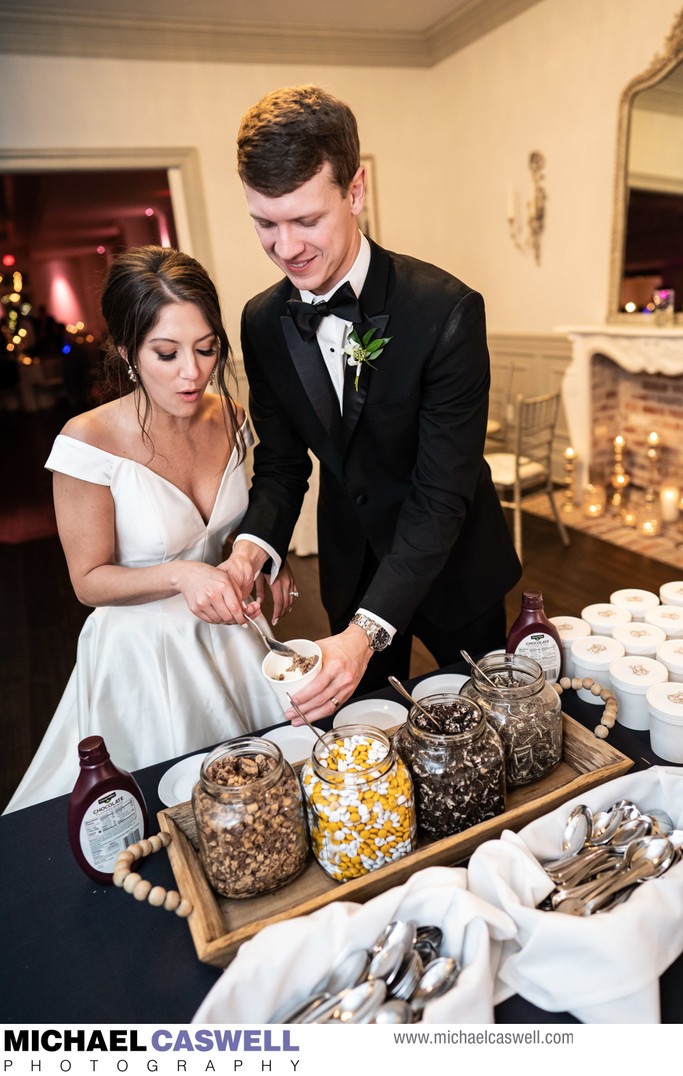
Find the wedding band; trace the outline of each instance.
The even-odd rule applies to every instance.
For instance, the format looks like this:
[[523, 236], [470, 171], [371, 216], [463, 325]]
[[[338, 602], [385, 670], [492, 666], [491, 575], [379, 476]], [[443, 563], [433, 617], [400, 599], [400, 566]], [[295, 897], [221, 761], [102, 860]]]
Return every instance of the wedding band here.
[[289, 595], [290, 597], [295, 599], [299, 597], [299, 593], [297, 589], [289, 591]]
[[340, 703], [338, 699], [334, 696], [330, 697], [330, 701], [333, 705], [336, 710], [340, 705]]

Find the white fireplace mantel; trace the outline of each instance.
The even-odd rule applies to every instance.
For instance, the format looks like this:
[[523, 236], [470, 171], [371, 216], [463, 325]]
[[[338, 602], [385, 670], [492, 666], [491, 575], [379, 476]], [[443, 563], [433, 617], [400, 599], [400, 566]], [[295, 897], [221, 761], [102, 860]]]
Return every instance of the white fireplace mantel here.
[[569, 337], [572, 344], [572, 360], [565, 373], [562, 390], [571, 444], [577, 454], [576, 474], [577, 488], [581, 488], [588, 480], [592, 449], [592, 430], [593, 426], [591, 380], [591, 361], [594, 356], [603, 355], [631, 373], [659, 374], [671, 377], [683, 375], [683, 327], [604, 326], [568, 326], [556, 330]]

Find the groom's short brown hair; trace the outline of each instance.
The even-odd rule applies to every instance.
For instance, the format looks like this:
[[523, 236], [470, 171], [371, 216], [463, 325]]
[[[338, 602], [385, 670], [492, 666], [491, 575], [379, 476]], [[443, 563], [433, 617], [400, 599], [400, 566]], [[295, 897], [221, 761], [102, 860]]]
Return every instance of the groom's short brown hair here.
[[242, 120], [238, 134], [238, 171], [241, 179], [251, 188], [268, 197], [277, 197], [291, 192], [311, 179], [329, 160], [335, 183], [346, 193], [360, 164], [360, 147], [356, 119], [348, 105], [317, 86], [303, 85], [279, 89], [265, 96], [246, 113]]

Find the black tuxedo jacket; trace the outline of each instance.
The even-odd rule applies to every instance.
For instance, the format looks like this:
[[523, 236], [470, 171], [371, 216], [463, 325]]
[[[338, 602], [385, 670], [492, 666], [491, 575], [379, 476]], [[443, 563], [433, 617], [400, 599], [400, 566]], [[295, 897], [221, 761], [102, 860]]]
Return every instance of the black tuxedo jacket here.
[[[483, 298], [457, 279], [432, 265], [386, 251], [373, 243], [370, 269], [359, 301], [365, 318], [360, 333], [375, 325], [379, 336], [392, 337], [373, 368], [361, 367], [358, 392], [354, 389], [355, 368], [346, 369], [343, 417], [315, 337], [304, 343], [287, 310], [287, 300], [298, 295], [286, 278], [248, 302], [242, 316], [242, 348], [250, 389], [250, 413], [258, 439], [254, 457], [255, 470], [248, 511], [239, 529], [267, 540], [284, 559], [307, 486], [311, 449], [321, 462], [318, 513], [319, 562], [322, 600], [333, 622], [361, 605], [404, 631], [416, 609], [438, 627], [457, 629], [492, 607], [521, 577], [521, 568], [483, 455], [490, 379]], [[380, 564], [369, 584], [361, 579], [368, 546]]]

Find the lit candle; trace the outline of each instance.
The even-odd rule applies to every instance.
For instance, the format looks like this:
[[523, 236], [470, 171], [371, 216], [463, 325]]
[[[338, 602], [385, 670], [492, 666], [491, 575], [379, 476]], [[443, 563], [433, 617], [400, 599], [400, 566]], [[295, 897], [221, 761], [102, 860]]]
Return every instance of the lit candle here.
[[660, 493], [660, 502], [662, 521], [672, 523], [677, 521], [679, 516], [679, 507], [680, 491], [675, 485], [669, 484], [661, 486]]
[[567, 460], [574, 460], [575, 456], [575, 451], [572, 446], [568, 446], [564, 451], [564, 458]]
[[618, 449], [624, 449], [625, 445], [625, 438], [621, 435], [617, 435], [614, 440], [614, 447]]
[[648, 445], [652, 447], [657, 447], [659, 443], [659, 438], [658, 434], [654, 431], [653, 431], [648, 434]]

